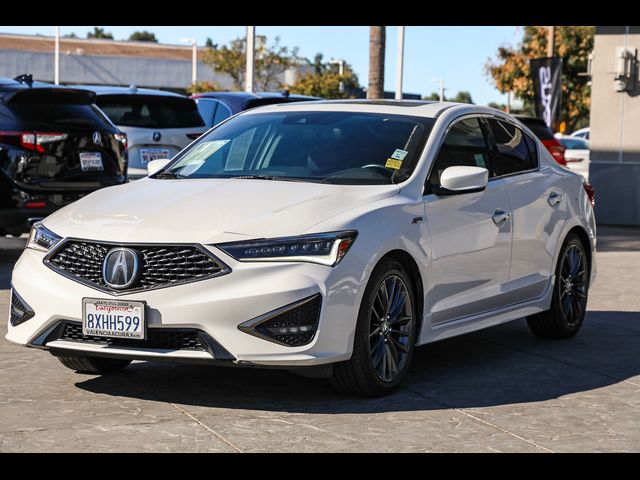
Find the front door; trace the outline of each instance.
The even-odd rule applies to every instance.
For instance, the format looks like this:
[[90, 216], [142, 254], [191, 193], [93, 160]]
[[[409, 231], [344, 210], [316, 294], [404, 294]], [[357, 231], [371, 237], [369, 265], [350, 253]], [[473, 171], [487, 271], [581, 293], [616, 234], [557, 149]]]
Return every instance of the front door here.
[[485, 136], [478, 117], [467, 117], [453, 124], [449, 129], [426, 184], [424, 202], [431, 247], [430, 280], [431, 288], [427, 295], [428, 310], [431, 314], [431, 324], [436, 325], [481, 313], [508, 305], [506, 290], [509, 278], [512, 230], [509, 202], [502, 179], [490, 180], [484, 191], [441, 196], [432, 193], [432, 187], [440, 185], [440, 174], [449, 166], [477, 166], [489, 169], [489, 154]]

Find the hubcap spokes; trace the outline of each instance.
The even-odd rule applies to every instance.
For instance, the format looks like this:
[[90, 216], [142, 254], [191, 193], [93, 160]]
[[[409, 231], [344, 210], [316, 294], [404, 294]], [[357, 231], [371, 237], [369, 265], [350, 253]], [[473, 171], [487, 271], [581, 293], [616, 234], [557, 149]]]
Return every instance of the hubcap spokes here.
[[587, 290], [586, 292], [587, 272], [584, 256], [580, 248], [576, 245], [571, 245], [565, 253], [563, 260], [559, 283], [560, 303], [563, 315], [566, 321], [569, 326], [575, 326], [581, 319], [586, 306]]
[[388, 382], [393, 380], [405, 366], [410, 347], [413, 312], [406, 284], [398, 275], [390, 275], [380, 285], [373, 301], [370, 322], [370, 349], [372, 362], [377, 374], [381, 380]]

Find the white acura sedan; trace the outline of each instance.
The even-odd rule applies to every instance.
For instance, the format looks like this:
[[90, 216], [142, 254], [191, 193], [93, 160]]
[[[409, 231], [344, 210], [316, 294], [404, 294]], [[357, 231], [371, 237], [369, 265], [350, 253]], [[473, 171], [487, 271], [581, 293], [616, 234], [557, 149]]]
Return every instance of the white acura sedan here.
[[415, 347], [527, 316], [532, 333], [545, 338], [569, 338], [583, 325], [589, 285], [595, 277], [595, 227], [592, 188], [578, 175], [560, 166], [528, 129], [508, 115], [490, 108], [449, 103], [377, 101], [326, 101], [269, 106], [241, 113], [216, 126], [170, 161], [152, 161], [149, 177], [133, 183], [99, 190], [51, 215], [33, 228], [27, 247], [13, 270], [8, 340], [49, 351], [66, 366], [80, 372], [103, 373], [125, 368], [133, 360], [179, 360], [226, 365], [284, 368], [314, 377], [327, 376], [340, 391], [371, 396], [387, 394], [405, 378]]

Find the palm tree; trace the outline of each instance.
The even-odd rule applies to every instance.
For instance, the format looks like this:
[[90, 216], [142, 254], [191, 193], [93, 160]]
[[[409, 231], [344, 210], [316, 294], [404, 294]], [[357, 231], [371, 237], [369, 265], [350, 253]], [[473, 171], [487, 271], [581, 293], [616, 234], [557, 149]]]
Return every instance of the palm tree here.
[[367, 99], [376, 99], [383, 98], [384, 94], [384, 72], [386, 35], [385, 34], [385, 26], [371, 26], [370, 31], [369, 80], [367, 94]]

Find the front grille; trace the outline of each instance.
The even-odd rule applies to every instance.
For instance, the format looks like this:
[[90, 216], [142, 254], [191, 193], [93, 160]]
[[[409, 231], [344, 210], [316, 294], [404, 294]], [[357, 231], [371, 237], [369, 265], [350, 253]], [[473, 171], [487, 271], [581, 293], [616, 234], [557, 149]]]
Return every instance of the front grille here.
[[249, 322], [240, 326], [240, 330], [289, 346], [301, 346], [310, 343], [314, 337], [317, 330], [320, 313], [322, 298], [319, 293], [314, 296], [284, 307], [270, 314], [266, 314], [267, 319]]
[[31, 308], [27, 305], [25, 301], [21, 299], [17, 293], [12, 288], [11, 295], [10, 318], [10, 324], [14, 327], [23, 323], [32, 318], [36, 315]]
[[121, 246], [104, 243], [75, 240], [66, 240], [47, 257], [46, 263], [53, 269], [79, 281], [104, 291], [114, 294], [159, 288], [214, 277], [229, 272], [228, 267], [199, 247], [188, 245], [132, 245], [125, 246], [141, 253], [141, 273], [138, 281], [126, 289], [114, 290], [105, 284], [102, 273], [105, 256], [111, 249]]
[[119, 347], [132, 347], [146, 349], [177, 350], [207, 351], [207, 344], [202, 338], [200, 332], [195, 329], [157, 328], [149, 328], [147, 331], [147, 339], [143, 340], [122, 339], [97, 336], [84, 335], [82, 331], [82, 324], [75, 322], [65, 322], [59, 339], [69, 341]]

